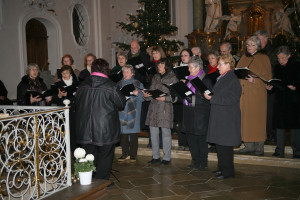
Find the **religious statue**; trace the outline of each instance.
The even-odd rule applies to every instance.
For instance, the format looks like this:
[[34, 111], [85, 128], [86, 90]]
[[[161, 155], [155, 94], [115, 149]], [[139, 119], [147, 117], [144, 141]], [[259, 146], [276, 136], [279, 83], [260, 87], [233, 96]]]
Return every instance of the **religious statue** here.
[[205, 25], [204, 32], [217, 32], [217, 27], [219, 23], [220, 19], [219, 19], [222, 15], [222, 13], [221, 0], [205, 0], [206, 10], [207, 15], [206, 16], [206, 20]]
[[224, 39], [229, 39], [231, 34], [237, 32], [238, 30], [238, 28], [241, 22], [241, 17], [240, 15], [236, 16], [233, 14], [229, 15], [231, 16], [225, 15], [221, 17], [220, 16], [220, 20], [224, 20], [229, 21], [226, 28], [226, 31]]
[[291, 24], [289, 17], [289, 15], [293, 13], [296, 9], [297, 8], [288, 8], [284, 10], [284, 8], [281, 8], [275, 12], [274, 18], [273, 29], [273, 33], [277, 33], [280, 31], [285, 31], [289, 33], [293, 36], [294, 36], [294, 33], [292, 29]]

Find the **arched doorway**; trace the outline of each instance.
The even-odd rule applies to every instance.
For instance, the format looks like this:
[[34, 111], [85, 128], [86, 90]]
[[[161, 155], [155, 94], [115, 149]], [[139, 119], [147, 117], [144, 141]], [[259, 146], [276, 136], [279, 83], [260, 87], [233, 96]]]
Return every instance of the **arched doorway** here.
[[48, 53], [47, 38], [48, 40], [47, 30], [43, 23], [35, 19], [32, 19], [27, 22], [26, 27], [26, 39], [27, 59], [27, 64], [31, 63], [35, 63], [39, 66], [41, 71], [48, 70]]

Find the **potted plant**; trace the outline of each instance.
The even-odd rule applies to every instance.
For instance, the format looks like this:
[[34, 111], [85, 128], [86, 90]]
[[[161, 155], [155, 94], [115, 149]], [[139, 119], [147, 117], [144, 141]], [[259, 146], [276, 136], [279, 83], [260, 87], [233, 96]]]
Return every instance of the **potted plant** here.
[[79, 178], [81, 186], [82, 185], [87, 185], [91, 184], [92, 174], [92, 172], [96, 170], [96, 168], [94, 164], [94, 156], [91, 154], [87, 154], [86, 156], [86, 151], [82, 148], [76, 148], [74, 152], [74, 156], [76, 159], [74, 166], [75, 173], [75, 177]]

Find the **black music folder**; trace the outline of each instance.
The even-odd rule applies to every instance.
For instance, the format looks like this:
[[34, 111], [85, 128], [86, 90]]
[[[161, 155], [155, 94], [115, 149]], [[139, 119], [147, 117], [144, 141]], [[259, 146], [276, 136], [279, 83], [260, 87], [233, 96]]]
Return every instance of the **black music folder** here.
[[199, 77], [197, 77], [195, 78], [190, 81], [191, 83], [200, 94], [207, 93], [205, 94], [212, 96], [210, 95], [214, 95], [213, 94], [202, 81]]
[[122, 81], [123, 75], [122, 70], [120, 70], [120, 71], [116, 73], [112, 73], [107, 76], [112, 80], [112, 81], [116, 83], [120, 81], [121, 79]]
[[134, 94], [132, 93], [135, 89], [135, 86], [132, 84], [128, 84], [124, 86], [119, 90], [121, 91], [123, 95], [128, 97]]
[[143, 89], [145, 90], [143, 91], [152, 95], [151, 97], [154, 99], [158, 97], [162, 97], [167, 95], [167, 94], [158, 89], [154, 90]]
[[40, 92], [29, 90], [26, 91], [25, 96], [26, 98], [30, 98], [30, 95], [32, 95], [32, 97], [36, 97], [38, 96], [44, 100], [46, 100], [44, 99], [53, 95], [53, 90], [51, 89], [49, 90], [47, 90]]
[[234, 72], [239, 79], [244, 79], [248, 78], [249, 75], [254, 77], [258, 77], [250, 70], [248, 69], [250, 68], [245, 67], [243, 68], [236, 68], [235, 67]]
[[181, 81], [178, 82], [173, 84], [167, 85], [163, 84], [170, 89], [170, 91], [175, 93], [175, 94], [183, 99], [187, 98], [188, 97], [193, 95], [193, 93], [186, 85], [186, 84]]
[[190, 74], [189, 70], [188, 69], [188, 65], [184, 65], [186, 66], [177, 66], [173, 67], [173, 71], [174, 71], [176, 75], [179, 80], [183, 79], [187, 79], [187, 76], [191, 75]]
[[271, 79], [268, 81], [264, 81], [267, 85], [271, 85], [281, 90], [282, 90], [286, 87], [288, 86], [279, 79]]

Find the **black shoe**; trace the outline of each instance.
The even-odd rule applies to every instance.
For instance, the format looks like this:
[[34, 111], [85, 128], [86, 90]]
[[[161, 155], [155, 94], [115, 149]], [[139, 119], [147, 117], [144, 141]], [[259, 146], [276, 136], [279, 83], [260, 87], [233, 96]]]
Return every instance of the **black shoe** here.
[[163, 160], [162, 159], [161, 165], [168, 165], [170, 162], [171, 161]]
[[225, 176], [221, 174], [219, 175], [214, 176], [218, 179], [225, 179], [230, 178], [234, 178], [234, 176]]
[[152, 159], [152, 160], [147, 163], [151, 165], [155, 164], [160, 163], [160, 159]]
[[124, 161], [130, 159], [130, 156], [128, 155], [123, 155], [117, 160], [120, 161]]
[[200, 167], [194, 164], [190, 164], [189, 166], [188, 164], [186, 168], [189, 169], [197, 169], [195, 168]]
[[276, 152], [272, 154], [272, 157], [284, 158], [284, 155], [280, 154]]
[[130, 156], [130, 162], [136, 162], [136, 157], [134, 156]]
[[222, 172], [218, 170], [212, 172], [217, 176], [222, 174]]

